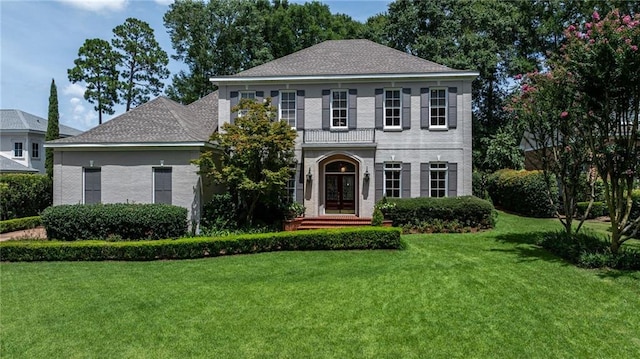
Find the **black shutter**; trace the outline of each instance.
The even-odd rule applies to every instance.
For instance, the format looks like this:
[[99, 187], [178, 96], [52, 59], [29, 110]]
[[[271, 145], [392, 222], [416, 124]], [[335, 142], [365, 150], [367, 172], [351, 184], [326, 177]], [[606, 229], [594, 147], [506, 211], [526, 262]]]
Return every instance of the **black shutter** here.
[[305, 90], [298, 90], [296, 94], [296, 130], [304, 130], [305, 122], [304, 114], [305, 114]]
[[327, 130], [331, 129], [330, 128], [330, 99], [331, 91], [329, 90], [322, 90], [322, 129]]
[[421, 163], [420, 166], [420, 197], [429, 197], [429, 183], [430, 179], [429, 176], [430, 164], [428, 163]]
[[403, 88], [402, 91], [402, 128], [406, 130], [411, 128], [411, 88]]
[[233, 108], [238, 105], [239, 99], [239, 92], [237, 91], [231, 91], [230, 94], [230, 112], [231, 110], [230, 119], [230, 123], [233, 124], [238, 115], [237, 111], [234, 111]]
[[154, 168], [154, 203], [172, 204], [172, 168]]
[[448, 166], [448, 197], [457, 197], [457, 163], [449, 163]]
[[429, 88], [420, 88], [420, 119], [421, 129], [429, 129]]
[[384, 164], [380, 163], [376, 163], [375, 165], [374, 163], [374, 176], [375, 184], [374, 186], [375, 190], [375, 194], [374, 198], [376, 202], [380, 201], [383, 197], [384, 179], [383, 172], [384, 168]]
[[376, 89], [375, 90], [375, 128], [380, 130], [384, 127], [383, 104], [384, 99], [383, 98], [384, 93], [384, 89], [380, 88]]
[[85, 183], [85, 197], [84, 204], [93, 204], [101, 202], [101, 169], [97, 168], [85, 168], [84, 172], [85, 178], [84, 177]]
[[304, 188], [303, 179], [304, 175], [302, 171], [303, 171], [303, 164], [301, 163], [300, 165], [296, 166], [296, 173], [295, 175], [298, 180], [294, 181], [295, 189], [295, 194], [296, 202], [302, 205], [304, 202]]
[[401, 197], [404, 198], [411, 198], [411, 164], [409, 163], [402, 163], [401, 186]]
[[357, 89], [349, 89], [348, 92], [349, 96], [348, 101], [348, 129], [357, 129]]
[[450, 87], [448, 90], [448, 125], [449, 129], [457, 129], [457, 87]]
[[276, 116], [277, 120], [280, 120], [280, 115], [279, 111], [280, 107], [279, 96], [279, 91], [271, 91], [270, 94], [272, 107], [273, 105], [276, 109]]

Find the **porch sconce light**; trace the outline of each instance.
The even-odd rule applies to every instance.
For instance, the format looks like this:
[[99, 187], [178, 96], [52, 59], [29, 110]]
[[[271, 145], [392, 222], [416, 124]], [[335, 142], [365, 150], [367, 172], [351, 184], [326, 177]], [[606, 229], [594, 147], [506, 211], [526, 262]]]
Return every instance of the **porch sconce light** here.
[[163, 167], [164, 165], [164, 160], [160, 160], [160, 166]]
[[366, 170], [364, 174], [364, 180], [368, 182], [370, 179], [370, 174], [368, 170], [368, 166], [367, 165]]
[[306, 176], [307, 182], [312, 182], [312, 175], [310, 167]]
[[92, 167], [94, 167], [94, 161], [92, 160], [89, 161], [89, 166]]

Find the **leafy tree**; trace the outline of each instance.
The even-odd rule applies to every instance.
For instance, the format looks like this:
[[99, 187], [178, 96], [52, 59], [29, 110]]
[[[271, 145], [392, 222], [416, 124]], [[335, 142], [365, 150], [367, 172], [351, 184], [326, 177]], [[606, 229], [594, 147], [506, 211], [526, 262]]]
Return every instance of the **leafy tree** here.
[[214, 133], [211, 137], [212, 143], [217, 143], [222, 152], [222, 157], [219, 161], [219, 152], [205, 151], [195, 163], [200, 167], [200, 173], [206, 175], [219, 184], [225, 184], [228, 188], [239, 217], [240, 224], [252, 225], [255, 219], [256, 209], [260, 204], [273, 207], [277, 206], [287, 182], [292, 174], [290, 169], [295, 165], [294, 142], [297, 135], [286, 121], [275, 121], [277, 111], [269, 102], [259, 103], [243, 99], [232, 111], [242, 110], [246, 112], [235, 120], [235, 124], [225, 123], [222, 127], [222, 131]]
[[491, 172], [506, 168], [511, 169], [522, 169], [524, 165], [524, 155], [519, 147], [520, 139], [520, 132], [507, 127], [499, 129], [497, 133], [489, 138], [485, 141], [487, 149], [482, 167]]
[[119, 87], [120, 98], [124, 100], [126, 105], [126, 111], [149, 100], [149, 94], [156, 96], [160, 94], [164, 86], [162, 80], [169, 77], [168, 64], [168, 57], [156, 41], [153, 30], [146, 22], [133, 18], [127, 18], [124, 24], [118, 26], [113, 29], [114, 37], [111, 42], [114, 49], [120, 53], [122, 83]]
[[640, 14], [626, 15], [615, 10], [602, 17], [597, 11], [592, 14], [593, 21], [569, 26], [565, 32], [567, 42], [559, 59], [575, 77], [578, 100], [584, 113], [578, 127], [581, 137], [593, 155], [593, 162], [603, 180], [605, 201], [609, 210], [611, 221], [611, 252], [617, 253], [621, 244], [629, 238], [638, 233], [640, 218], [631, 218], [632, 200], [632, 190], [640, 169], [639, 127], [640, 103]]
[[[45, 141], [51, 141], [60, 138], [59, 129], [59, 115], [58, 104], [57, 89], [54, 78], [52, 80], [50, 89], [47, 130], [45, 137]], [[46, 173], [49, 178], [53, 178], [53, 149], [47, 147], [46, 152], [45, 163]]]
[[86, 90], [84, 94], [84, 98], [96, 106], [94, 108], [98, 113], [99, 124], [102, 124], [102, 117], [103, 113], [110, 114], [114, 113], [113, 106], [117, 103], [118, 99], [117, 91], [118, 87], [118, 73], [116, 68], [120, 60], [121, 56], [113, 50], [109, 42], [98, 38], [85, 40], [78, 52], [78, 58], [74, 61], [75, 67], [68, 70], [69, 81], [73, 83], [82, 82], [86, 83]]

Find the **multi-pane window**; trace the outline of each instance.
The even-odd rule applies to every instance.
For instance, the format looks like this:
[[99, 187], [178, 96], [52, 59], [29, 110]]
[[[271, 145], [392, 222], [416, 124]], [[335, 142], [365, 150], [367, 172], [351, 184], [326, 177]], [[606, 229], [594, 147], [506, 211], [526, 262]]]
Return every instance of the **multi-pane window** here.
[[31, 144], [33, 145], [32, 146], [31, 157], [35, 159], [40, 158], [39, 145], [39, 143], [35, 142]]
[[[240, 93], [240, 98], [241, 102], [244, 99], [255, 101], [256, 99], [256, 95], [255, 91], [243, 91], [241, 92]], [[246, 109], [242, 109], [238, 111], [238, 117], [241, 117], [245, 115], [248, 111]]]
[[23, 157], [23, 143], [21, 142], [15, 142], [14, 145], [13, 156], [16, 157]]
[[401, 163], [385, 163], [384, 168], [384, 192], [386, 197], [399, 198], [401, 195], [401, 172], [402, 168]]
[[348, 119], [347, 120], [348, 106], [348, 90], [333, 90], [331, 97], [331, 109], [332, 127], [337, 128], [346, 128]]
[[285, 191], [286, 189], [286, 193], [285, 195], [288, 202], [293, 202], [297, 199], [295, 198], [296, 186], [296, 178], [294, 173], [287, 181]]
[[430, 163], [430, 197], [445, 197], [447, 189], [447, 163]]
[[430, 127], [446, 127], [446, 89], [430, 89]]
[[401, 92], [398, 88], [393, 90], [385, 90], [384, 112], [385, 116], [385, 127], [394, 127], [399, 128], [401, 125]]
[[280, 91], [280, 119], [288, 122], [291, 127], [296, 127], [296, 91]]

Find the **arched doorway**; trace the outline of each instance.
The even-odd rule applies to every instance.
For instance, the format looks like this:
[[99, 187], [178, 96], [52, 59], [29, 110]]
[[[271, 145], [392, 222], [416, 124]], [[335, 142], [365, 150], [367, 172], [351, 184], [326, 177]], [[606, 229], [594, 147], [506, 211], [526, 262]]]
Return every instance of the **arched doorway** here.
[[342, 159], [338, 159], [326, 163], [324, 167], [325, 199], [325, 214], [356, 214], [356, 208], [357, 180], [356, 182], [357, 171], [356, 164]]

